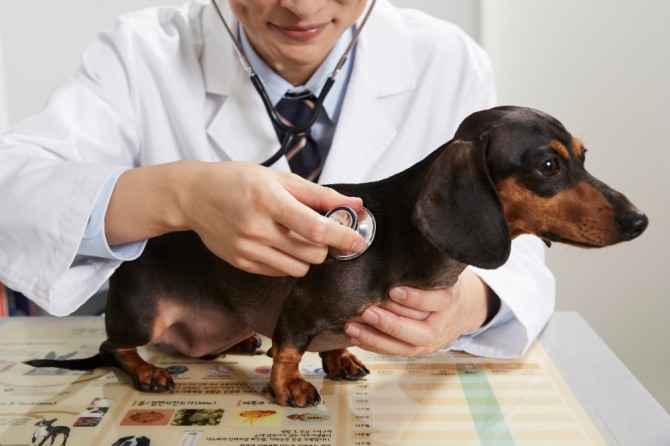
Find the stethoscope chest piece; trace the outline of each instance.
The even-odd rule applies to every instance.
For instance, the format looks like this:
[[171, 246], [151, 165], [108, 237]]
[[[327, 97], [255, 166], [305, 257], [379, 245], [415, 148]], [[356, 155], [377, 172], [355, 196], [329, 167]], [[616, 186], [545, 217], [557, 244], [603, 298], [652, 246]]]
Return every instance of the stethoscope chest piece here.
[[[349, 227], [357, 231], [364, 239], [366, 243], [366, 250], [372, 243], [374, 239], [376, 231], [376, 221], [371, 212], [364, 207], [359, 215], [351, 207], [341, 206], [330, 210], [325, 216], [338, 223]], [[350, 260], [362, 255], [365, 251], [355, 253], [345, 252], [331, 247], [329, 250], [329, 255], [338, 260]]]

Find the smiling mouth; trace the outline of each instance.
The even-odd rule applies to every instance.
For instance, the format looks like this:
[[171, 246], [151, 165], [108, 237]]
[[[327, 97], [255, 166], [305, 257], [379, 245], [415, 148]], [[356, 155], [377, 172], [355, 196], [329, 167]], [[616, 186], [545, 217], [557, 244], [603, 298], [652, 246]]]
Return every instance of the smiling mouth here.
[[276, 29], [287, 37], [297, 40], [308, 40], [320, 34], [326, 26], [325, 22], [324, 24], [320, 24], [303, 26], [283, 26], [273, 25]]

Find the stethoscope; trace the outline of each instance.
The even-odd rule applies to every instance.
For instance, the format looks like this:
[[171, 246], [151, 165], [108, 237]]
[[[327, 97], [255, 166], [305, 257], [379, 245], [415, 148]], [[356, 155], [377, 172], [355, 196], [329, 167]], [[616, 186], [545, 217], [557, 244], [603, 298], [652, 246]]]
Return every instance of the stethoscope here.
[[[232, 30], [225, 19], [219, 6], [217, 0], [211, 0], [217, 12], [232, 41], [239, 60], [244, 69], [247, 73], [252, 84], [262, 100], [268, 116], [276, 130], [284, 133], [279, 150], [260, 165], [267, 167], [271, 166], [289, 150], [294, 137], [307, 130], [316, 122], [326, 96], [332, 87], [339, 72], [344, 65], [375, 5], [376, 0], [372, 0], [360, 24], [355, 31], [351, 41], [340, 58], [334, 69], [328, 77], [319, 95], [316, 99], [314, 109], [308, 119], [303, 123], [290, 126], [285, 124], [278, 116], [259, 76], [255, 73], [240, 44]], [[359, 216], [351, 207], [338, 207], [329, 211], [325, 216], [341, 224], [348, 226], [358, 232], [365, 240], [367, 247], [371, 245], [376, 232], [376, 220], [369, 210], [363, 208]], [[337, 260], [350, 260], [360, 256], [363, 252], [355, 253], [338, 251], [331, 248], [328, 253]]]
[[217, 0], [211, 0], [234, 45], [239, 61], [247, 73], [252, 84], [262, 100], [268, 116], [276, 130], [282, 132], [284, 136], [277, 152], [260, 164], [268, 168], [283, 156], [291, 147], [291, 142], [295, 136], [307, 130], [316, 122], [326, 96], [332, 87], [339, 72], [344, 65], [374, 7], [376, 0], [372, 0], [360, 24], [355, 31], [351, 41], [340, 58], [334, 69], [328, 77], [319, 95], [316, 99], [314, 109], [308, 119], [303, 123], [290, 126], [285, 124], [277, 114], [260, 78], [255, 72], [244, 53], [240, 44], [224, 17], [218, 4]]

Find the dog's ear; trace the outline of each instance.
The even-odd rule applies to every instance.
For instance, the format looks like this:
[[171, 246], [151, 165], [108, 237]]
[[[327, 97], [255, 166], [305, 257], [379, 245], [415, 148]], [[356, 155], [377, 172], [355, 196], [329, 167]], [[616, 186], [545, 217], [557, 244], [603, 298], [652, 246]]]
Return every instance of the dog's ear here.
[[498, 194], [488, 174], [486, 163], [486, 142], [481, 140], [471, 141], [456, 140], [443, 147], [442, 151], [430, 167], [413, 212], [413, 222], [429, 242], [438, 249], [458, 261], [482, 268], [497, 268], [507, 260], [511, 247], [511, 237]]

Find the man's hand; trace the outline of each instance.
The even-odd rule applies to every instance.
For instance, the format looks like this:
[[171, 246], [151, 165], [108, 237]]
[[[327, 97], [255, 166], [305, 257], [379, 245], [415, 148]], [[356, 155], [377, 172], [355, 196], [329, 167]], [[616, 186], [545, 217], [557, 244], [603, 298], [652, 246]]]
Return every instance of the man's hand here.
[[344, 251], [357, 252], [365, 250], [365, 241], [356, 231], [336, 223], [317, 212], [344, 205], [359, 211], [363, 208], [361, 199], [342, 195], [331, 189], [313, 183], [291, 173], [278, 171], [250, 163], [234, 162], [209, 163], [193, 161], [181, 161], [162, 165], [133, 169], [123, 174], [117, 183], [106, 217], [106, 235], [110, 244], [125, 243], [179, 230], [194, 230], [213, 253], [238, 268], [257, 274], [302, 276], [306, 274], [311, 264], [320, 264], [326, 259], [329, 245]]
[[476, 330], [486, 321], [489, 308], [489, 289], [477, 275], [466, 268], [453, 288], [433, 290], [422, 290], [406, 287], [397, 287], [390, 291], [391, 302], [382, 306], [367, 307], [362, 317], [364, 323], [348, 322], [345, 326], [345, 331], [350, 337], [353, 344], [370, 351], [382, 354], [405, 356], [428, 354], [446, 346], [463, 334]]

